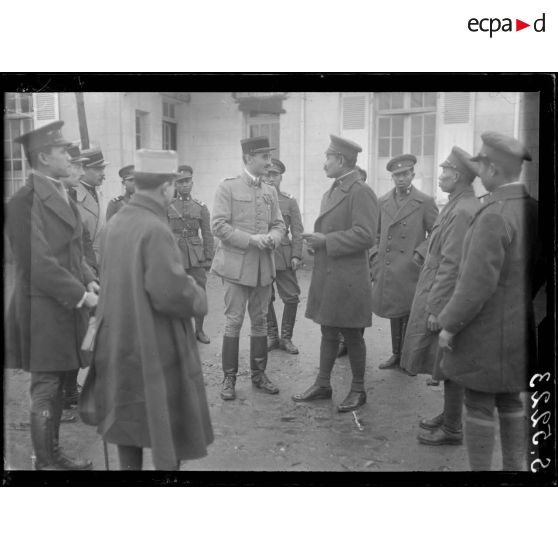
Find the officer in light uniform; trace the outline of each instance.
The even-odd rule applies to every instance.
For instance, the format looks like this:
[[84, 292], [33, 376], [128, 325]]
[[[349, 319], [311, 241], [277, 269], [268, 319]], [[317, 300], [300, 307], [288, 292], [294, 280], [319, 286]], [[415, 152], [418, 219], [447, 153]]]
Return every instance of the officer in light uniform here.
[[[273, 303], [275, 294], [273, 289], [267, 318], [268, 324], [268, 350], [279, 348], [291, 354], [298, 354], [298, 349], [292, 342], [292, 337], [299, 301], [300, 289], [296, 275], [296, 271], [302, 262], [303, 226], [300, 212], [297, 201], [288, 193], [281, 191], [280, 186], [286, 167], [279, 159], [271, 159], [272, 164], [265, 181], [276, 188], [280, 207], [287, 231], [274, 255], [277, 275], [275, 282], [280, 297], [284, 304], [284, 308], [281, 327], [281, 337], [279, 338], [278, 326]], [[292, 240], [289, 236], [289, 228], [291, 234]]]
[[241, 140], [243, 162], [245, 166], [240, 176], [224, 180], [217, 189], [213, 208], [212, 231], [218, 241], [211, 270], [223, 279], [225, 287], [225, 311], [226, 321], [222, 355], [224, 378], [221, 396], [225, 401], [235, 399], [235, 387], [238, 368], [239, 337], [245, 313], [247, 307], [251, 318], [250, 363], [253, 386], [271, 394], [278, 393], [279, 389], [272, 383], [265, 373], [267, 362], [267, 314], [275, 271], [273, 252], [280, 244], [285, 234], [285, 224], [282, 217], [275, 188], [263, 182], [262, 177], [266, 175], [271, 167], [271, 148], [267, 137], [260, 136]]
[[[197, 284], [205, 290], [207, 281], [206, 269], [210, 267], [213, 258], [214, 242], [210, 224], [210, 214], [206, 205], [202, 202], [193, 198], [191, 194], [193, 186], [193, 169], [187, 165], [183, 165], [178, 168], [179, 176], [176, 180], [177, 196], [175, 200], [169, 207], [167, 211], [169, 222], [182, 253], [183, 265], [187, 273], [194, 278]], [[205, 344], [211, 343], [203, 328], [204, 316], [196, 316], [195, 321], [195, 334], [198, 341]]]

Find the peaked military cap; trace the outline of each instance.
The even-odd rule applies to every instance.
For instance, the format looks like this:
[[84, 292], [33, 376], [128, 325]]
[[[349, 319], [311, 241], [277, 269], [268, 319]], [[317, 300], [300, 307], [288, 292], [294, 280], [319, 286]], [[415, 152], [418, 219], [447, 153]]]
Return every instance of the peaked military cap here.
[[71, 159], [71, 163], [82, 163], [87, 160], [84, 156], [83, 158], [80, 151], [79, 145], [73, 143], [67, 147], [67, 152]]
[[281, 174], [285, 173], [286, 169], [285, 165], [278, 159], [272, 158], [271, 161], [271, 167], [268, 171], [275, 172]]
[[478, 177], [478, 165], [471, 161], [471, 155], [461, 148], [457, 146], [454, 146], [446, 160], [439, 165], [443, 167], [453, 168], [462, 174], [465, 179], [472, 182], [477, 175]]
[[193, 170], [191, 166], [189, 165], [180, 165], [177, 170], [178, 173], [181, 173], [188, 172], [192, 174], [193, 174]]
[[275, 148], [270, 147], [269, 138], [264, 136], [257, 136], [259, 137], [248, 138], [241, 140], [242, 154], [249, 154], [264, 153], [269, 152], [275, 150]]
[[362, 147], [354, 141], [331, 134], [330, 135], [330, 144], [325, 154], [337, 154], [342, 155], [349, 158], [357, 158], [358, 153], [362, 152]]
[[180, 165], [177, 170], [178, 176], [176, 179], [177, 182], [179, 182], [187, 180], [192, 180], [193, 172], [193, 170], [191, 166], [187, 165]]
[[43, 148], [60, 146], [65, 147], [71, 145], [71, 142], [67, 140], [62, 136], [61, 129], [65, 122], [58, 120], [47, 125], [33, 130], [14, 139], [14, 141], [22, 145], [26, 153], [36, 152]]
[[169, 180], [177, 179], [178, 174], [174, 171], [177, 167], [177, 157], [176, 152], [165, 150], [155, 150], [141, 149], [136, 152], [136, 159], [134, 167], [134, 176], [138, 185], [148, 188], [153, 188], [158, 186]]
[[487, 160], [501, 164], [505, 167], [516, 166], [524, 160], [531, 161], [532, 157], [526, 148], [515, 138], [497, 132], [487, 131], [480, 135], [483, 143], [479, 152], [475, 157], [471, 158], [471, 161], [478, 161]]
[[134, 165], [128, 165], [121, 168], [118, 172], [119, 176], [124, 180], [126, 180], [134, 177], [134, 169], [135, 169]]
[[91, 148], [82, 152], [82, 156], [87, 158], [87, 162], [84, 162], [84, 167], [87, 168], [104, 167], [109, 164], [104, 158], [102, 151], [98, 148]]
[[392, 158], [387, 164], [386, 168], [389, 172], [393, 174], [397, 174], [408, 170], [412, 170], [417, 161], [417, 159], [414, 155], [410, 154], [403, 154]]

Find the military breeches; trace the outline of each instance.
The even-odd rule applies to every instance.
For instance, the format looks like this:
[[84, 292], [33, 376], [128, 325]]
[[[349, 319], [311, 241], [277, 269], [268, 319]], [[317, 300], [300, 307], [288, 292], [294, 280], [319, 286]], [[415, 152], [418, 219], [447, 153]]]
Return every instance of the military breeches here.
[[63, 389], [66, 371], [58, 372], [35, 372], [31, 373], [30, 393], [31, 399], [31, 413], [37, 415], [44, 415], [53, 418], [55, 414], [61, 410], [63, 395]]
[[269, 303], [271, 299], [271, 285], [252, 287], [238, 284], [223, 280], [225, 287], [225, 312], [226, 322], [224, 335], [228, 337], [239, 337], [245, 314], [247, 306], [251, 322], [251, 336], [267, 336], [267, 315]]
[[207, 281], [207, 276], [205, 268], [201, 267], [191, 267], [184, 270], [189, 275], [195, 280], [196, 284], [205, 290]]
[[[275, 282], [277, 289], [279, 295], [284, 304], [298, 304], [300, 301], [299, 296], [301, 291], [298, 282], [295, 271], [291, 269], [284, 270], [277, 270], [276, 275]], [[275, 300], [275, 294], [273, 290], [272, 295], [272, 301]]]

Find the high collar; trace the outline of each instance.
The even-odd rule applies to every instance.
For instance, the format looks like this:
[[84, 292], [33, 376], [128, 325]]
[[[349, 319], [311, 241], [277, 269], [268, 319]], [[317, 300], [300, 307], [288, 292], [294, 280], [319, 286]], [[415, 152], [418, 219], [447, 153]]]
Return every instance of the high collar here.
[[528, 197], [528, 193], [526, 189], [524, 184], [519, 182], [516, 182], [507, 184], [501, 186], [489, 194], [489, 201], [495, 201], [507, 199], [520, 198]]
[[411, 193], [413, 189], [413, 185], [411, 183], [406, 189], [401, 192], [399, 188], [396, 185], [394, 188], [394, 197], [401, 196], [409, 196]]
[[138, 191], [130, 198], [129, 206], [138, 206], [153, 212], [160, 218], [166, 221], [167, 219], [167, 210], [163, 203], [156, 200], [149, 196], [144, 194], [140, 191]]
[[181, 195], [183, 194], [178, 194], [177, 198], [178, 197], [181, 201], [191, 201], [192, 199], [192, 198], [191, 194], [187, 194]]
[[80, 183], [84, 185], [87, 188], [92, 190], [96, 190], [97, 187], [93, 186], [89, 184], [83, 180], [80, 180]]
[[359, 177], [359, 172], [355, 169], [353, 169], [336, 178], [332, 186], [333, 187], [342, 189], [343, 191], [347, 191], [354, 182], [358, 181]]
[[260, 187], [261, 185], [261, 177], [256, 177], [253, 175], [244, 167], [243, 172], [245, 176], [245, 179], [248, 185], [253, 186]]
[[474, 196], [474, 189], [472, 185], [471, 184], [465, 186], [461, 188], [455, 188], [457, 189], [448, 196], [448, 201], [452, 201], [457, 198], [461, 197], [465, 194], [473, 194]]
[[32, 173], [39, 177], [43, 179], [45, 179], [51, 182], [58, 188], [64, 185], [63, 184], [60, 180], [51, 177], [35, 169], [32, 169]]

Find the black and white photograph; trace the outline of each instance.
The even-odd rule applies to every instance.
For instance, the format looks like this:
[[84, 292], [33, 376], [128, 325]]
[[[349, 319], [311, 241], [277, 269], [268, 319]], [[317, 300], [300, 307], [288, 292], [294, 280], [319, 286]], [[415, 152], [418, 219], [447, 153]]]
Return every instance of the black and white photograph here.
[[437, 483], [474, 482], [474, 473], [503, 474], [510, 484], [548, 483], [557, 468], [552, 454], [555, 434], [552, 248], [555, 187], [554, 89], [550, 76], [460, 75], [456, 84], [439, 76], [328, 76], [324, 86], [314, 74], [299, 82], [286, 75], [262, 76], [262, 91], [230, 92], [224, 86], [257, 84], [258, 76], [224, 76], [209, 89], [183, 92], [176, 89], [196, 83], [195, 76], [113, 76], [57, 76], [42, 88], [40, 76], [29, 76], [4, 93], [4, 477], [8, 484], [23, 470], [53, 485], [66, 476], [77, 484], [92, 484], [97, 471], [124, 472], [110, 483], [123, 484], [164, 472], [176, 479], [223, 479], [227, 473], [272, 473], [279, 484], [312, 484], [317, 472], [324, 483], [381, 483], [382, 473], [428, 474]]

